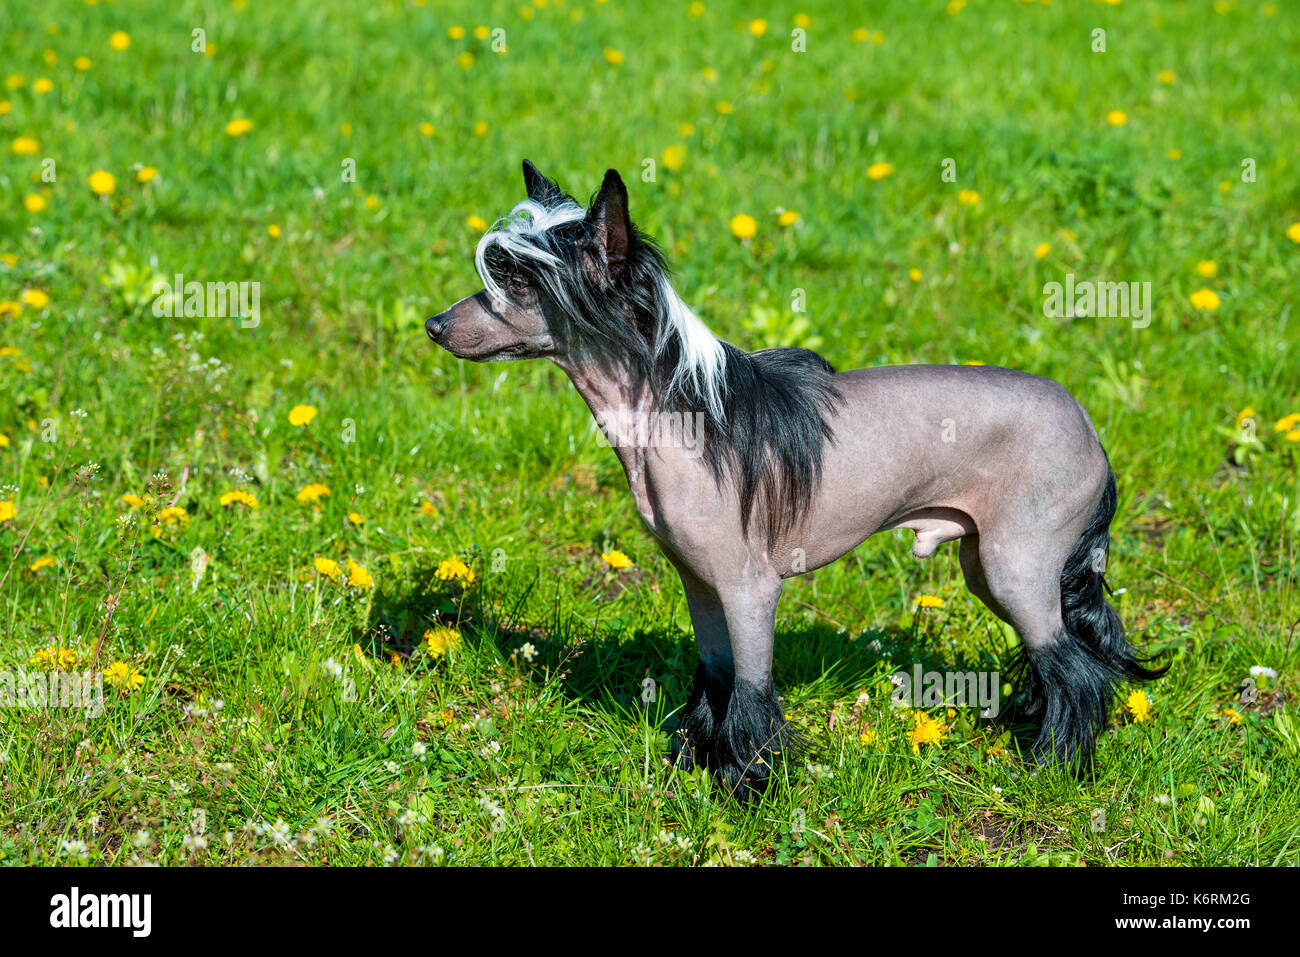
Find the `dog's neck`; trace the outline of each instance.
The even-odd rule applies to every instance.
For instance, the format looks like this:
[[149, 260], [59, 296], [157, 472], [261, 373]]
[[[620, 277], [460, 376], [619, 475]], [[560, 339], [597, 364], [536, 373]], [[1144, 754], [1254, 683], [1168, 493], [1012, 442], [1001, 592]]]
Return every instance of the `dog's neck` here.
[[[606, 428], [631, 416], [633, 422], [649, 417], [655, 407], [654, 396], [649, 384], [620, 364], [586, 358], [557, 356], [552, 359], [569, 377], [589, 408], [598, 425]], [[609, 440], [625, 471], [630, 489], [642, 518], [653, 528], [651, 477], [648, 473], [646, 449], [640, 446], [620, 444], [618, 435], [609, 435]]]

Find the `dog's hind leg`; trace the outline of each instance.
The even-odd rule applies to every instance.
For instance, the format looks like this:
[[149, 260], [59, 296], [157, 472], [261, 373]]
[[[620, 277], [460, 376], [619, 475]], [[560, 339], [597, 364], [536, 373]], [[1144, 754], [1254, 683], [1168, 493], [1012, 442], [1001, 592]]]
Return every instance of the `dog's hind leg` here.
[[1111, 691], [1106, 673], [1084, 644], [1066, 630], [1061, 611], [1060, 573], [1066, 557], [1063, 551], [1034, 536], [986, 532], [973, 540], [963, 540], [960, 558], [967, 585], [997, 616], [1014, 627], [1022, 642], [1010, 669], [1024, 698], [1024, 713], [1039, 722], [1040, 730], [1030, 752], [1040, 763], [1056, 757], [1068, 764], [1086, 760], [1091, 753], [1095, 736], [1104, 722]]
[[1129, 644], [1117, 612], [1105, 601], [1103, 575], [1111, 522], [1115, 508], [1114, 474], [1110, 474], [1090, 516], [1086, 509], [1054, 529], [992, 530], [981, 534], [977, 543], [962, 548], [961, 561], [968, 586], [1001, 618], [1014, 626], [1023, 643], [1011, 670], [1026, 700], [1025, 713], [1039, 721], [1040, 729], [1031, 751], [1039, 762], [1058, 761], [1071, 768], [1087, 765], [1119, 682], [1126, 680], [1151, 680], [1164, 672], [1146, 669]]
[[680, 723], [676, 745], [678, 763], [688, 768], [701, 761], [709, 766], [726, 792], [745, 798], [755, 797], [765, 786], [776, 756], [791, 749], [795, 743], [793, 729], [786, 720], [771, 678], [775, 612], [782, 584], [777, 574], [715, 590], [682, 574], [701, 657], [695, 686]]

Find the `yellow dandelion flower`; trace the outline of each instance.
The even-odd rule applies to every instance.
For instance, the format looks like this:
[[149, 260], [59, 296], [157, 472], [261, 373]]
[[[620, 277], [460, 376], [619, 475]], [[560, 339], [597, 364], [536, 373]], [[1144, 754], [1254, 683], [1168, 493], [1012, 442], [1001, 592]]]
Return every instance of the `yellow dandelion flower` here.
[[456, 629], [441, 625], [427, 630], [423, 636], [423, 642], [429, 655], [435, 659], [443, 657], [456, 650], [461, 641], [461, 633]]
[[271, 238], [279, 238], [282, 233], [281, 227], [277, 224], [270, 224], [267, 228], [268, 236]]
[[918, 268], [912, 267], [908, 272], [908, 276], [911, 281], [918, 284], [923, 278], [923, 272]]
[[778, 217], [778, 224], [783, 227], [793, 226], [800, 218], [799, 214], [792, 210], [783, 210]]
[[154, 167], [150, 166], [144, 166], [137, 171], [136, 177], [139, 183], [147, 183], [155, 179], [158, 174], [158, 170]]
[[967, 189], [959, 190], [958, 196], [958, 200], [962, 205], [975, 206], [979, 204], [980, 200], [980, 194], [976, 191]]
[[431, 502], [427, 500], [421, 502], [420, 507], [423, 514], [429, 517], [438, 517], [438, 512], [436, 506]]
[[1050, 243], [1043, 242], [1036, 247], [1034, 252], [1035, 258], [1040, 260], [1046, 257], [1051, 251], [1052, 247]]
[[1126, 113], [1120, 110], [1110, 110], [1105, 117], [1108, 124], [1116, 127], [1126, 125], [1128, 119]]
[[949, 16], [956, 16], [961, 13], [967, 5], [967, 0], [950, 0], [945, 9]]
[[1212, 278], [1216, 276], [1218, 270], [1216, 261], [1210, 260], [1204, 260], [1198, 262], [1195, 268], [1196, 273], [1201, 277]]
[[1296, 222], [1289, 226], [1286, 232], [1287, 237], [1297, 244], [1300, 244], [1300, 222]]
[[457, 65], [463, 69], [468, 69], [473, 66], [476, 58], [470, 51], [463, 51], [458, 54], [456, 59]]
[[95, 170], [88, 179], [88, 183], [92, 191], [97, 195], [103, 196], [110, 195], [115, 191], [116, 181], [114, 176], [109, 172], [102, 170]]
[[38, 650], [32, 657], [28, 659], [28, 663], [47, 669], [70, 669], [78, 663], [78, 655], [75, 649], [61, 646], [48, 646]]
[[1300, 426], [1300, 413], [1292, 413], [1276, 421], [1273, 426], [1275, 432], [1288, 432]]
[[734, 105], [729, 101], [723, 100], [716, 103], [715, 110], [722, 115], [731, 115], [734, 111]]
[[421, 134], [426, 137], [432, 137], [435, 132], [435, 128], [432, 123], [425, 121], [419, 124], [418, 129]]
[[755, 37], [761, 37], [766, 33], [768, 24], [765, 19], [759, 18], [751, 21], [748, 26], [749, 33]]
[[5, 82], [6, 88], [11, 90], [20, 88], [25, 85], [26, 79], [23, 75], [15, 74], [11, 74], [6, 77]]
[[53, 89], [53, 84], [51, 80], [45, 77], [40, 77], [35, 80], [32, 86], [33, 92], [40, 94], [45, 94], [49, 92]]
[[251, 494], [242, 490], [233, 490], [222, 495], [220, 499], [220, 505], [223, 507], [229, 507], [236, 504], [241, 504], [250, 509], [255, 509], [259, 507], [257, 499]]
[[1168, 158], [1173, 161], [1177, 161], [1181, 159], [1183, 155], [1182, 151], [1177, 148], [1171, 148], [1166, 154]]
[[119, 52], [124, 51], [129, 48], [131, 41], [129, 34], [124, 31], [119, 30], [111, 34], [109, 38], [109, 44], [112, 49]]
[[17, 515], [17, 505], [11, 500], [0, 500], [0, 523], [4, 523], [13, 520]]
[[1236, 427], [1241, 430], [1246, 420], [1255, 417], [1255, 411], [1253, 406], [1248, 405], [1240, 410], [1236, 418]]
[[870, 35], [870, 31], [865, 28], [857, 28], [852, 31], [851, 36], [854, 41], [860, 43], [869, 41]]
[[460, 559], [454, 556], [441, 561], [434, 575], [441, 580], [446, 581], [460, 580], [467, 584], [471, 584], [475, 579], [475, 572]]
[[117, 686], [127, 691], [136, 691], [144, 684], [144, 677], [138, 670], [124, 662], [118, 661], [112, 664], [103, 673], [104, 682], [112, 686]]
[[474, 36], [478, 39], [483, 40], [488, 39], [491, 34], [490, 28], [485, 25], [480, 25], [475, 27], [474, 32]]
[[143, 499], [131, 493], [125, 493], [120, 497], [123, 503], [133, 508], [142, 508], [145, 504]]
[[624, 553], [618, 550], [613, 550], [609, 552], [601, 554], [601, 558], [612, 568], [619, 570], [629, 567], [633, 564], [632, 560]]
[[51, 300], [49, 295], [42, 290], [36, 289], [28, 289], [23, 292], [20, 297], [22, 302], [34, 309], [43, 309], [48, 306]]
[[457, 40], [463, 39], [466, 35], [466, 30], [462, 26], [454, 25], [447, 30], [447, 35], [450, 39]]
[[348, 513], [348, 519], [353, 525], [358, 526], [362, 525], [365, 521], [365, 517], [354, 511]]
[[675, 172], [680, 170], [684, 165], [686, 158], [687, 151], [685, 145], [681, 144], [672, 144], [664, 150], [662, 155], [663, 165], [671, 171]]
[[604, 58], [610, 65], [621, 65], [624, 61], [624, 55], [621, 51], [606, 47], [603, 52]]
[[288, 418], [290, 424], [297, 427], [302, 427], [307, 425], [315, 418], [318, 413], [317, 408], [311, 405], [302, 405], [300, 404], [291, 409]]
[[812, 23], [811, 17], [803, 13], [797, 13], [793, 19], [794, 25], [802, 29], [806, 29], [810, 27]]
[[170, 506], [164, 508], [159, 511], [156, 517], [156, 521], [162, 524], [188, 524], [190, 518], [186, 509], [178, 506]]
[[471, 229], [477, 232], [484, 232], [488, 227], [487, 222], [481, 217], [477, 215], [472, 215], [467, 218], [466, 223]]
[[1173, 70], [1165, 69], [1159, 72], [1158, 77], [1159, 82], [1166, 85], [1175, 83], [1176, 75]]
[[864, 746], [871, 746], [875, 744], [877, 740], [877, 732], [873, 729], [865, 729], [860, 733], [859, 738], [860, 743]]
[[372, 588], [374, 583], [373, 578], [364, 567], [349, 559], [347, 563], [348, 576], [347, 583], [351, 586], [355, 587], [364, 591]]
[[225, 127], [226, 134], [232, 137], [238, 137], [247, 133], [252, 130], [253, 126], [252, 122], [245, 118], [237, 118], [228, 122]]
[[1235, 709], [1229, 708], [1223, 708], [1218, 714], [1230, 723], [1235, 725], [1240, 724], [1242, 719], [1240, 712]]
[[90, 70], [92, 66], [92, 62], [90, 58], [83, 55], [76, 58], [73, 65], [78, 70], [83, 72]]
[[894, 167], [891, 163], [885, 162], [878, 162], [870, 165], [867, 170], [867, 177], [871, 180], [880, 180], [891, 175], [894, 171]]
[[1214, 311], [1218, 309], [1221, 303], [1220, 297], [1214, 292], [1204, 287], [1193, 293], [1189, 298], [1191, 305], [1198, 310], [1210, 311]]
[[944, 606], [944, 600], [937, 596], [930, 594], [922, 594], [916, 598], [914, 603], [917, 608], [938, 608]]
[[331, 495], [331, 490], [326, 486], [320, 483], [310, 483], [298, 492], [296, 497], [298, 502], [306, 504], [318, 501], [320, 498]]
[[25, 136], [18, 136], [11, 141], [11, 151], [16, 155], [35, 155], [39, 150], [39, 141], [31, 137]]
[[56, 559], [51, 555], [44, 555], [33, 562], [29, 567], [31, 572], [37, 572], [44, 568], [56, 565]]
[[10, 445], [10, 440], [6, 434], [0, 431], [0, 448], [4, 448]]
[[332, 580], [337, 581], [341, 574], [341, 570], [337, 562], [331, 559], [324, 557], [315, 557], [313, 563], [316, 571], [321, 574]]
[[914, 753], [919, 753], [922, 745], [939, 745], [946, 730], [944, 725], [923, 711], [915, 711], [914, 716], [914, 726], [908, 736]]
[[37, 213], [42, 211], [46, 208], [47, 203], [44, 197], [38, 194], [28, 194], [23, 200], [25, 209], [31, 213]]
[[1140, 690], [1131, 691], [1126, 700], [1126, 707], [1136, 723], [1146, 723], [1150, 718], [1152, 707], [1152, 703], [1144, 691]]
[[734, 236], [741, 239], [751, 239], [756, 235], [757, 229], [757, 223], [753, 216], [742, 213], [733, 217], [730, 221], [730, 228]]
[[485, 121], [479, 120], [481, 121], [476, 122], [473, 128], [474, 135], [481, 137], [486, 136], [489, 131], [489, 124]]

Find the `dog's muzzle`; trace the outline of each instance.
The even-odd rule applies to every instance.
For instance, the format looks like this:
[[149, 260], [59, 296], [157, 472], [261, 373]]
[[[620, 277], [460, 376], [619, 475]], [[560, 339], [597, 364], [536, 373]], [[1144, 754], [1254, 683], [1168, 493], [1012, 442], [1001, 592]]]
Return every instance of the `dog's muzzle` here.
[[429, 338], [436, 343], [439, 342], [448, 325], [447, 313], [445, 312], [437, 315], [426, 320], [425, 326], [426, 332]]

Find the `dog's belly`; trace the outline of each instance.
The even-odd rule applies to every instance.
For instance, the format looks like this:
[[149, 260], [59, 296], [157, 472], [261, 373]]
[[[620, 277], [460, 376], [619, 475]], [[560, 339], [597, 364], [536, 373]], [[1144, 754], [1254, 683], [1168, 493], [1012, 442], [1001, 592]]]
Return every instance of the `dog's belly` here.
[[878, 532], [902, 527], [914, 531], [913, 555], [927, 559], [942, 543], [990, 529], [1002, 533], [1067, 521], [1078, 509], [1079, 488], [1099, 488], [1108, 468], [1092, 424], [1078, 403], [1057, 382], [994, 367], [910, 366], [855, 371], [835, 377], [846, 401], [833, 422], [835, 441], [824, 448], [819, 490], [802, 524], [773, 550], [771, 560], [780, 574], [788, 578], [833, 562]]

